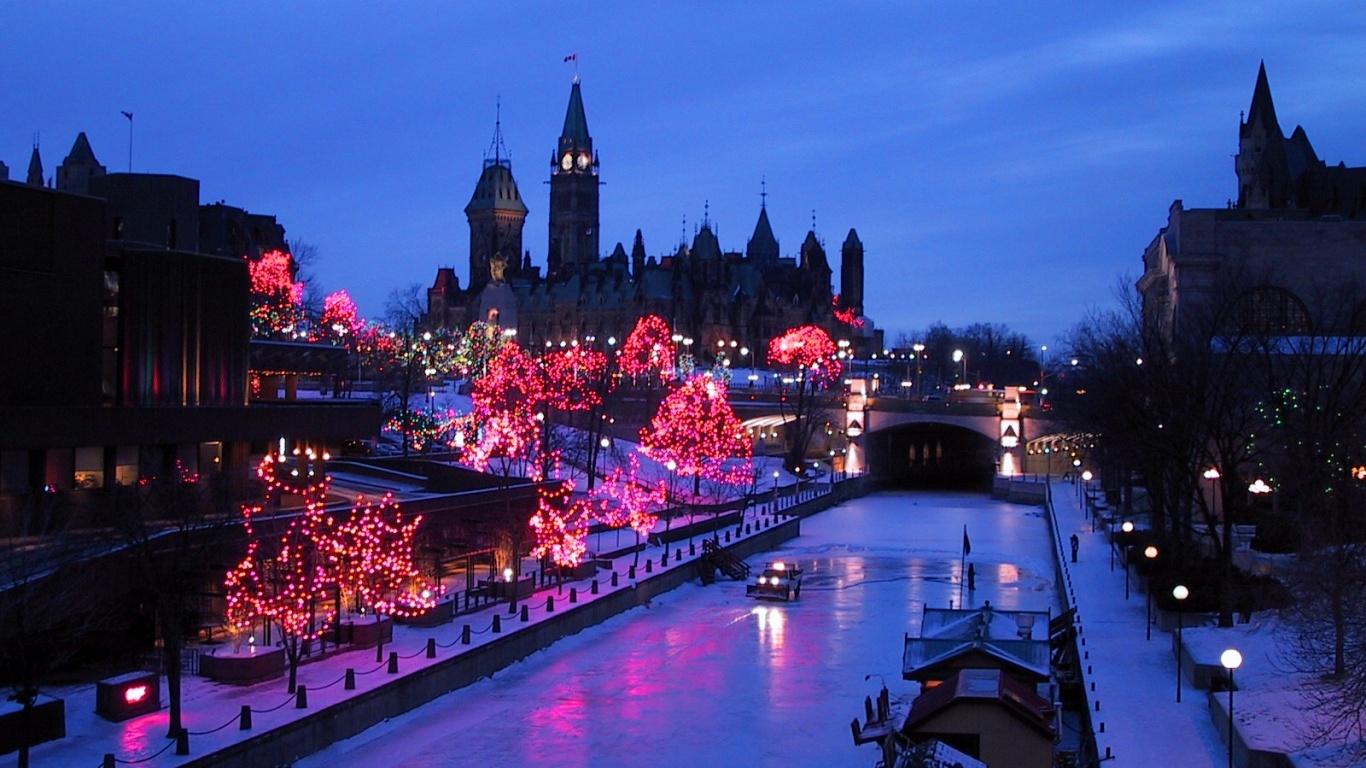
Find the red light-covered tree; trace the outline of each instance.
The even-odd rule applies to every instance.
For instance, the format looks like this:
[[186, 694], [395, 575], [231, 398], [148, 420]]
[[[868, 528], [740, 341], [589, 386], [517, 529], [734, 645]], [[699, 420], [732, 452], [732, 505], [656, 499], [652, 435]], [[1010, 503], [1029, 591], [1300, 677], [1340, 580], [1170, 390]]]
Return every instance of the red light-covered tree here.
[[770, 342], [769, 360], [777, 369], [791, 375], [779, 377], [782, 388], [780, 407], [783, 414], [791, 417], [784, 427], [786, 440], [785, 465], [793, 474], [804, 475], [806, 468], [805, 458], [818, 426], [832, 420], [826, 417], [835, 405], [834, 396], [822, 394], [841, 378], [842, 365], [836, 356], [837, 346], [825, 330], [813, 325], [806, 325], [790, 329]]
[[546, 385], [546, 401], [552, 407], [567, 411], [587, 411], [602, 404], [603, 398], [602, 384], [607, 371], [607, 357], [603, 352], [580, 346], [576, 346], [551, 352], [539, 358], [544, 374]]
[[365, 321], [361, 318], [354, 302], [344, 289], [330, 294], [324, 298], [323, 310], [320, 320], [320, 336], [333, 340], [340, 345], [346, 345], [355, 341], [365, 327]]
[[252, 298], [251, 316], [254, 336], [260, 338], [290, 339], [306, 337], [305, 318], [302, 304], [305, 284], [294, 281], [295, 267], [291, 254], [273, 249], [256, 260], [248, 259]]
[[[273, 539], [258, 534], [254, 521], [262, 507], [243, 507], [243, 517], [249, 543], [246, 556], [225, 577], [229, 620], [238, 626], [261, 619], [269, 620], [278, 628], [289, 665], [289, 691], [293, 692], [297, 683], [297, 670], [305, 642], [319, 637], [322, 628], [317, 621], [318, 603], [330, 580], [327, 568], [327, 557], [321, 544], [327, 537], [324, 507], [329, 487], [328, 478], [322, 477], [298, 489], [306, 502], [303, 514], [292, 518], [281, 535]], [[281, 463], [278, 457], [266, 456], [258, 467], [258, 474], [268, 487], [268, 501], [286, 487], [276, 472]], [[325, 612], [323, 624], [332, 619], [333, 613]]]
[[634, 377], [647, 376], [652, 373], [661, 375], [673, 366], [672, 356], [674, 345], [671, 339], [671, 332], [669, 324], [657, 315], [650, 314], [640, 318], [623, 344], [618, 357], [618, 363], [621, 374]]

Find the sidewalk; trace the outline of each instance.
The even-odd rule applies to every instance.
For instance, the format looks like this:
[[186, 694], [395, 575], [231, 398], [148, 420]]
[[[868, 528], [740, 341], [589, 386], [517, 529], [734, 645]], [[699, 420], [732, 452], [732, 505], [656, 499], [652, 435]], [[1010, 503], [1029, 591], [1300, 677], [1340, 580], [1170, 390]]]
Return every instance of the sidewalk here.
[[[1099, 757], [1113, 756], [1105, 765], [1117, 767], [1178, 766], [1185, 768], [1213, 768], [1227, 765], [1227, 746], [1211, 721], [1206, 691], [1195, 691], [1187, 669], [1181, 704], [1176, 702], [1177, 668], [1172, 634], [1153, 626], [1151, 640], [1146, 640], [1147, 594], [1139, 591], [1136, 577], [1130, 575], [1129, 599], [1125, 600], [1125, 571], [1117, 558], [1111, 572], [1109, 543], [1102, 527], [1094, 531], [1073, 483], [1053, 481], [1052, 498], [1058, 534], [1055, 544], [1060, 567], [1060, 594], [1065, 603], [1076, 608], [1077, 641], [1086, 702], [1092, 718]], [[1068, 539], [1075, 533], [1080, 543], [1078, 563], [1070, 563]]]

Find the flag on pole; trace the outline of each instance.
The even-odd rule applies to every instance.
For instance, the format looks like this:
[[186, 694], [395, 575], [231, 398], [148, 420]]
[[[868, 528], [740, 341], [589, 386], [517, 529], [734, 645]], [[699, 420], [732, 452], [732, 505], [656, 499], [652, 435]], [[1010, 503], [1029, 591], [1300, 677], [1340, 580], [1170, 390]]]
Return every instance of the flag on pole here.
[[577, 62], [577, 53], [573, 53], [564, 57], [563, 61], [567, 63], [568, 62]]
[[126, 111], [120, 111], [122, 115], [131, 121], [133, 118], [133, 113]]
[[970, 540], [966, 529], [966, 525], [964, 525], [963, 534], [963, 540], [962, 544], [964, 557], [970, 555], [971, 549]]

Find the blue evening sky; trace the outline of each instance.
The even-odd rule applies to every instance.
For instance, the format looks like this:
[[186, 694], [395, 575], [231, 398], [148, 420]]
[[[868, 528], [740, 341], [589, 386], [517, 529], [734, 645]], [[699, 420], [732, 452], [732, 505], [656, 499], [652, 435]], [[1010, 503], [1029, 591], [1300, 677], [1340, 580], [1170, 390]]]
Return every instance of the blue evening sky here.
[[1000, 322], [1049, 344], [1095, 307], [1109, 306], [1120, 275], [1136, 276], [1144, 249], [1178, 197], [1189, 207], [1221, 206], [1234, 195], [1238, 115], [1249, 104], [1259, 60], [1265, 59], [1283, 130], [1303, 124], [1321, 158], [1365, 165], [1366, 7], [1359, 2], [1228, 1], [1039, 3], [976, 2], [446, 3], [34, 3], [0, 0], [0, 159], [22, 180], [35, 131], [50, 175], [83, 129], [109, 171], [127, 169], [128, 125], [119, 110], [135, 113], [133, 169], [201, 179], [201, 198], [277, 215], [290, 236], [318, 246], [321, 288], [350, 290], [366, 316], [379, 316], [390, 290], [433, 280], [438, 266], [452, 266], [467, 281], [469, 232], [463, 215], [493, 133], [496, 101], [501, 94], [503, 134], [530, 213], [523, 238], [535, 264], [545, 265], [549, 160], [561, 127], [577, 52], [589, 126], [602, 160], [602, 248], [629, 241], [639, 227], [651, 256], [672, 252], [709, 211], [724, 248], [742, 251], [758, 212], [761, 179], [767, 179], [768, 209], [784, 255], [794, 255], [813, 219], [835, 265], [848, 228], [856, 228], [867, 249], [866, 311], [889, 337], [934, 323]]

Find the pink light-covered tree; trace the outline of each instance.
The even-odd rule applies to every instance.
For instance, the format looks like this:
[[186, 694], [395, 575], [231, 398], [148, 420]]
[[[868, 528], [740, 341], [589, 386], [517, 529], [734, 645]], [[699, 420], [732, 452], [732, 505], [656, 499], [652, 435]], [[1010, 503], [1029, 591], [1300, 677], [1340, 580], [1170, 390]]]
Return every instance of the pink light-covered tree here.
[[674, 345], [671, 339], [671, 329], [667, 322], [659, 316], [651, 314], [640, 318], [623, 344], [618, 356], [618, 364], [621, 374], [633, 377], [647, 376], [652, 373], [661, 375], [672, 366]]
[[822, 328], [810, 324], [790, 329], [770, 342], [768, 360], [780, 371], [791, 374], [792, 384], [790, 388], [784, 383], [779, 405], [783, 414], [792, 416], [784, 428], [786, 440], [785, 464], [794, 474], [801, 475], [806, 471], [805, 458], [818, 426], [829, 419], [822, 417], [834, 407], [833, 398], [822, 393], [840, 380], [843, 366], [836, 356], [836, 344]]
[[636, 535], [635, 564], [639, 564], [640, 540], [651, 533], [658, 519], [658, 514], [666, 507], [668, 499], [668, 482], [661, 478], [650, 479], [642, 475], [638, 454], [631, 453], [625, 467], [619, 465], [612, 470], [592, 494], [598, 505], [597, 518], [613, 528], [628, 524]]
[[747, 482], [751, 474], [752, 443], [729, 403], [725, 384], [703, 374], [691, 377], [665, 397], [648, 427], [641, 430], [639, 450], [650, 458], [666, 466], [675, 476], [691, 479], [690, 514], [695, 514], [695, 506], [699, 501], [701, 481], [705, 477], [722, 483], [734, 480]]

